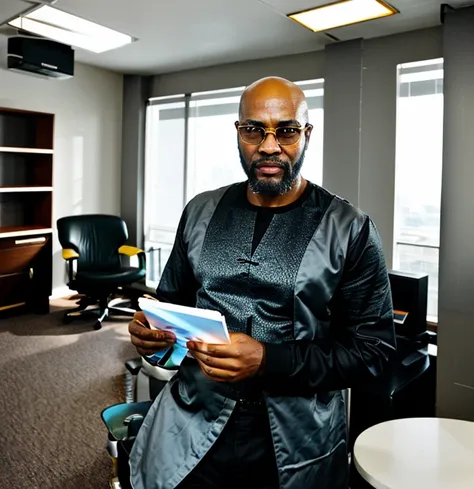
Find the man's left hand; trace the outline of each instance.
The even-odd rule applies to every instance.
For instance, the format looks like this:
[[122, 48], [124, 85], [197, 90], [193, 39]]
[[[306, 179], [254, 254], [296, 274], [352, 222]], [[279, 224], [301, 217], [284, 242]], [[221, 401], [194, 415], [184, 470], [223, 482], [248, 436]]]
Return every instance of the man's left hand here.
[[197, 361], [205, 375], [211, 379], [218, 382], [236, 382], [257, 375], [263, 361], [264, 355], [264, 345], [251, 337], [242, 333], [230, 333], [231, 344], [222, 345], [202, 343], [193, 341], [188, 342], [187, 346], [190, 352]]

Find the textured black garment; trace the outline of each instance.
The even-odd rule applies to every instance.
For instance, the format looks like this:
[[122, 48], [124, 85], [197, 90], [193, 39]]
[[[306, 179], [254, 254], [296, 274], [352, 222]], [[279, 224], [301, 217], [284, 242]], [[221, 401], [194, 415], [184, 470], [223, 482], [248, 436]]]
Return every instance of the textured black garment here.
[[305, 200], [287, 212], [274, 214], [259, 243], [252, 249], [257, 211], [245, 200], [245, 183], [198, 195], [190, 202], [183, 213], [174, 247], [157, 291], [160, 300], [221, 311], [225, 316], [230, 331], [247, 333], [265, 345], [266, 358], [261, 377], [240, 383], [215, 383], [203, 375], [195, 359], [185, 358], [177, 374], [157, 398], [143, 424], [131, 455], [131, 480], [135, 489], [170, 489], [178, 486], [209, 452], [231, 417], [237, 401], [242, 395], [261, 393], [266, 405], [281, 489], [316, 487], [320, 489], [348, 489], [346, 408], [340, 390], [383, 373], [395, 348], [392, 305], [388, 277], [379, 236], [371, 219], [345, 201], [314, 185]]

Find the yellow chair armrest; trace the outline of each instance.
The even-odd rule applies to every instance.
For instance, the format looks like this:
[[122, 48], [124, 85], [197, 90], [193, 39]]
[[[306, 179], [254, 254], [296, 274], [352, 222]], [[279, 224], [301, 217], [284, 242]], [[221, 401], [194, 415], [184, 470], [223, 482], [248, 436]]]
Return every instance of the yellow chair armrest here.
[[123, 254], [130, 257], [133, 256], [137, 255], [145, 252], [139, 248], [131, 246], [126, 245], [122, 245], [118, 250], [120, 254]]
[[79, 256], [79, 254], [75, 251], [71, 249], [63, 249], [62, 252], [62, 256], [64, 260], [68, 260], [78, 258]]

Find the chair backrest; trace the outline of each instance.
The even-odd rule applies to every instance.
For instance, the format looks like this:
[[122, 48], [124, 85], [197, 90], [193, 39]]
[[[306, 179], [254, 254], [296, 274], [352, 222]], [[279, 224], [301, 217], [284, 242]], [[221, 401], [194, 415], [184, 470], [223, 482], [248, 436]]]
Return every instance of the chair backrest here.
[[96, 214], [75, 215], [62, 218], [57, 221], [58, 235], [62, 248], [71, 249], [79, 254], [77, 265], [77, 271], [94, 270], [110, 271], [120, 268], [120, 256], [117, 250], [128, 240], [128, 230], [125, 222], [119, 216]]

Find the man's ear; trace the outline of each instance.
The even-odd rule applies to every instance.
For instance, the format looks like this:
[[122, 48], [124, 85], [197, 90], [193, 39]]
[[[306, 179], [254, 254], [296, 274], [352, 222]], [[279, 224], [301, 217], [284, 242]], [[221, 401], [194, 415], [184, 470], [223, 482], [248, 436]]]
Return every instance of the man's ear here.
[[313, 128], [314, 127], [310, 124], [308, 123], [304, 126], [307, 128], [305, 132], [306, 139], [305, 144], [305, 148], [306, 150], [308, 146]]

